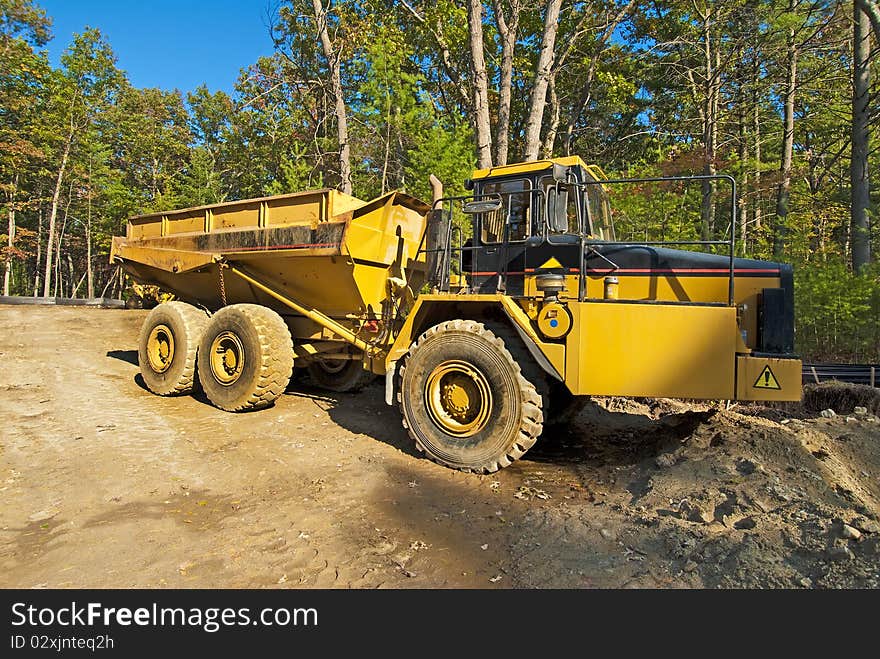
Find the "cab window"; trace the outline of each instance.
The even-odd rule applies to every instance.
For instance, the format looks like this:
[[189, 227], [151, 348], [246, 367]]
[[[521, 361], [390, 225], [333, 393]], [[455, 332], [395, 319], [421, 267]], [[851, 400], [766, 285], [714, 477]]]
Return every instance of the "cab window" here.
[[592, 184], [585, 187], [584, 197], [593, 236], [601, 240], [613, 241], [615, 240], [613, 223], [611, 215], [610, 204], [607, 195], [600, 184]]
[[501, 195], [502, 207], [497, 211], [490, 213], [484, 213], [481, 218], [481, 239], [483, 243], [499, 243], [504, 239], [504, 232], [505, 222], [509, 216], [508, 235], [508, 241], [522, 241], [531, 235], [531, 204], [532, 197], [530, 181], [526, 179], [514, 179], [503, 181], [494, 181], [483, 183], [480, 195], [485, 196]]

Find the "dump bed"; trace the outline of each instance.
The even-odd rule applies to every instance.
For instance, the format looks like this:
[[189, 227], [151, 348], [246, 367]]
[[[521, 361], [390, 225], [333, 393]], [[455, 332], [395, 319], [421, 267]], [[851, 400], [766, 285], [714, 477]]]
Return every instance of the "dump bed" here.
[[429, 206], [399, 191], [366, 202], [334, 190], [324, 189], [141, 215], [129, 219], [125, 236], [112, 239], [111, 258], [140, 282], [158, 285], [183, 299], [213, 309], [240, 301], [261, 304], [289, 313], [288, 308], [240, 279], [224, 277], [219, 264], [237, 264], [269, 281], [287, 295], [332, 317], [360, 316], [367, 318], [379, 313], [387, 296], [388, 278], [406, 273], [407, 282], [418, 289], [424, 276], [424, 256], [418, 254]]

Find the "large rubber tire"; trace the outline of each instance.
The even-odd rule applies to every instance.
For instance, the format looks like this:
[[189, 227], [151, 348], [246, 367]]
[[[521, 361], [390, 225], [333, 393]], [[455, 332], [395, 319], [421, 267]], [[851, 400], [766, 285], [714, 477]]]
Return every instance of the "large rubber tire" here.
[[511, 328], [500, 324], [486, 324], [469, 320], [451, 320], [437, 325], [424, 332], [410, 350], [400, 373], [400, 391], [398, 396], [405, 426], [419, 449], [436, 462], [455, 469], [480, 473], [495, 472], [523, 456], [535, 443], [542, 431], [544, 379], [521, 341]]
[[157, 305], [147, 317], [141, 329], [138, 342], [138, 359], [142, 377], [147, 388], [156, 395], [169, 396], [188, 394], [194, 389], [198, 346], [208, 321], [208, 314], [203, 310], [183, 302], [176, 301]]
[[284, 391], [291, 377], [294, 359], [291, 335], [285, 322], [275, 311], [259, 305], [237, 304], [222, 308], [213, 316], [202, 337], [199, 349], [198, 372], [199, 380], [208, 399], [218, 408], [235, 412], [265, 408], [272, 404]]
[[328, 360], [326, 361], [317, 361], [309, 363], [307, 368], [310, 379], [314, 385], [323, 389], [339, 393], [359, 391], [375, 378], [374, 374], [364, 369], [361, 360]]

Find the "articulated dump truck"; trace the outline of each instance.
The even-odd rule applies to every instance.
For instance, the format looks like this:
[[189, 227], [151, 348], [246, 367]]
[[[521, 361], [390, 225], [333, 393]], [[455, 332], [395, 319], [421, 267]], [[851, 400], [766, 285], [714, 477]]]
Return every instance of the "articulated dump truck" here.
[[[136, 216], [128, 222], [126, 236], [114, 238], [110, 258], [138, 281], [173, 293], [177, 300], [156, 306], [147, 317], [139, 337], [138, 359], [146, 387], [159, 396], [187, 394], [199, 383], [211, 404], [234, 413], [268, 407], [285, 391], [295, 367], [307, 370], [314, 385], [336, 392], [355, 391], [375, 376], [384, 376], [386, 403], [399, 405], [403, 423], [419, 449], [436, 462], [455, 469], [492, 473], [524, 455], [548, 425], [565, 420], [567, 413], [590, 395], [757, 401], [799, 400], [801, 393], [801, 363], [793, 354], [793, 279], [790, 265], [735, 258], [734, 221], [726, 240], [677, 243], [635, 243], [615, 240], [608, 191], [614, 182], [576, 156], [479, 170], [466, 183], [468, 197], [444, 197], [436, 179], [432, 205], [396, 191], [368, 202], [326, 189]], [[470, 221], [470, 232], [451, 221], [454, 214]]]

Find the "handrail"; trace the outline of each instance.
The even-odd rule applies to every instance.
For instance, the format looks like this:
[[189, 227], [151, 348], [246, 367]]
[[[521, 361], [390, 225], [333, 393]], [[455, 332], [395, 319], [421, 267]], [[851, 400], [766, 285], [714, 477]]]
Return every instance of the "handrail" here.
[[[717, 240], [608, 241], [595, 239], [588, 235], [582, 222], [578, 236], [580, 240], [579, 283], [579, 301], [585, 299], [586, 278], [585, 255], [585, 248], [596, 246], [712, 246], [726, 245], [728, 249], [728, 306], [734, 306], [735, 252], [737, 209], [737, 182], [732, 176], [724, 174], [706, 175], [606, 179], [565, 183], [570, 188], [585, 188], [590, 185], [603, 185], [682, 181], [687, 182], [712, 180], [729, 182], [731, 189], [730, 231], [727, 239]], [[431, 210], [436, 211], [439, 205], [441, 212], [450, 214], [450, 227], [452, 209], [443, 206], [443, 202], [472, 201], [516, 194], [544, 195], [544, 191], [538, 187], [525, 190], [481, 195], [460, 195], [441, 198], [434, 202]], [[419, 246], [419, 253], [444, 252], [444, 262], [451, 268], [452, 248], [452, 230], [451, 228], [445, 244], [442, 248], [429, 250], [424, 247], [424, 234]], [[463, 275], [463, 250], [474, 251], [482, 246], [475, 245], [466, 248], [462, 242], [456, 249], [459, 254], [459, 268]], [[506, 289], [507, 264], [503, 263], [499, 266], [503, 275], [499, 275], [499, 290]], [[504, 239], [499, 245], [509, 245], [509, 240]], [[509, 222], [505, 219], [505, 234]], [[456, 228], [462, 238], [461, 228]], [[448, 282], [448, 277], [443, 278]]]
[[[728, 306], [734, 306], [735, 252], [735, 247], [737, 211], [737, 186], [736, 181], [732, 176], [724, 174], [700, 175], [661, 177], [624, 178], [586, 181], [582, 183], [569, 183], [569, 187], [585, 187], [589, 185], [601, 185], [664, 182], [684, 181], [688, 182], [714, 180], [730, 182], [731, 189], [730, 234], [728, 240], [716, 241], [631, 241], [627, 242], [615, 241], [594, 241], [593, 244], [612, 245], [630, 245], [634, 246], [645, 245], [720, 245], [727, 244], [729, 248], [729, 265]], [[581, 267], [580, 277], [584, 277], [584, 268]]]

